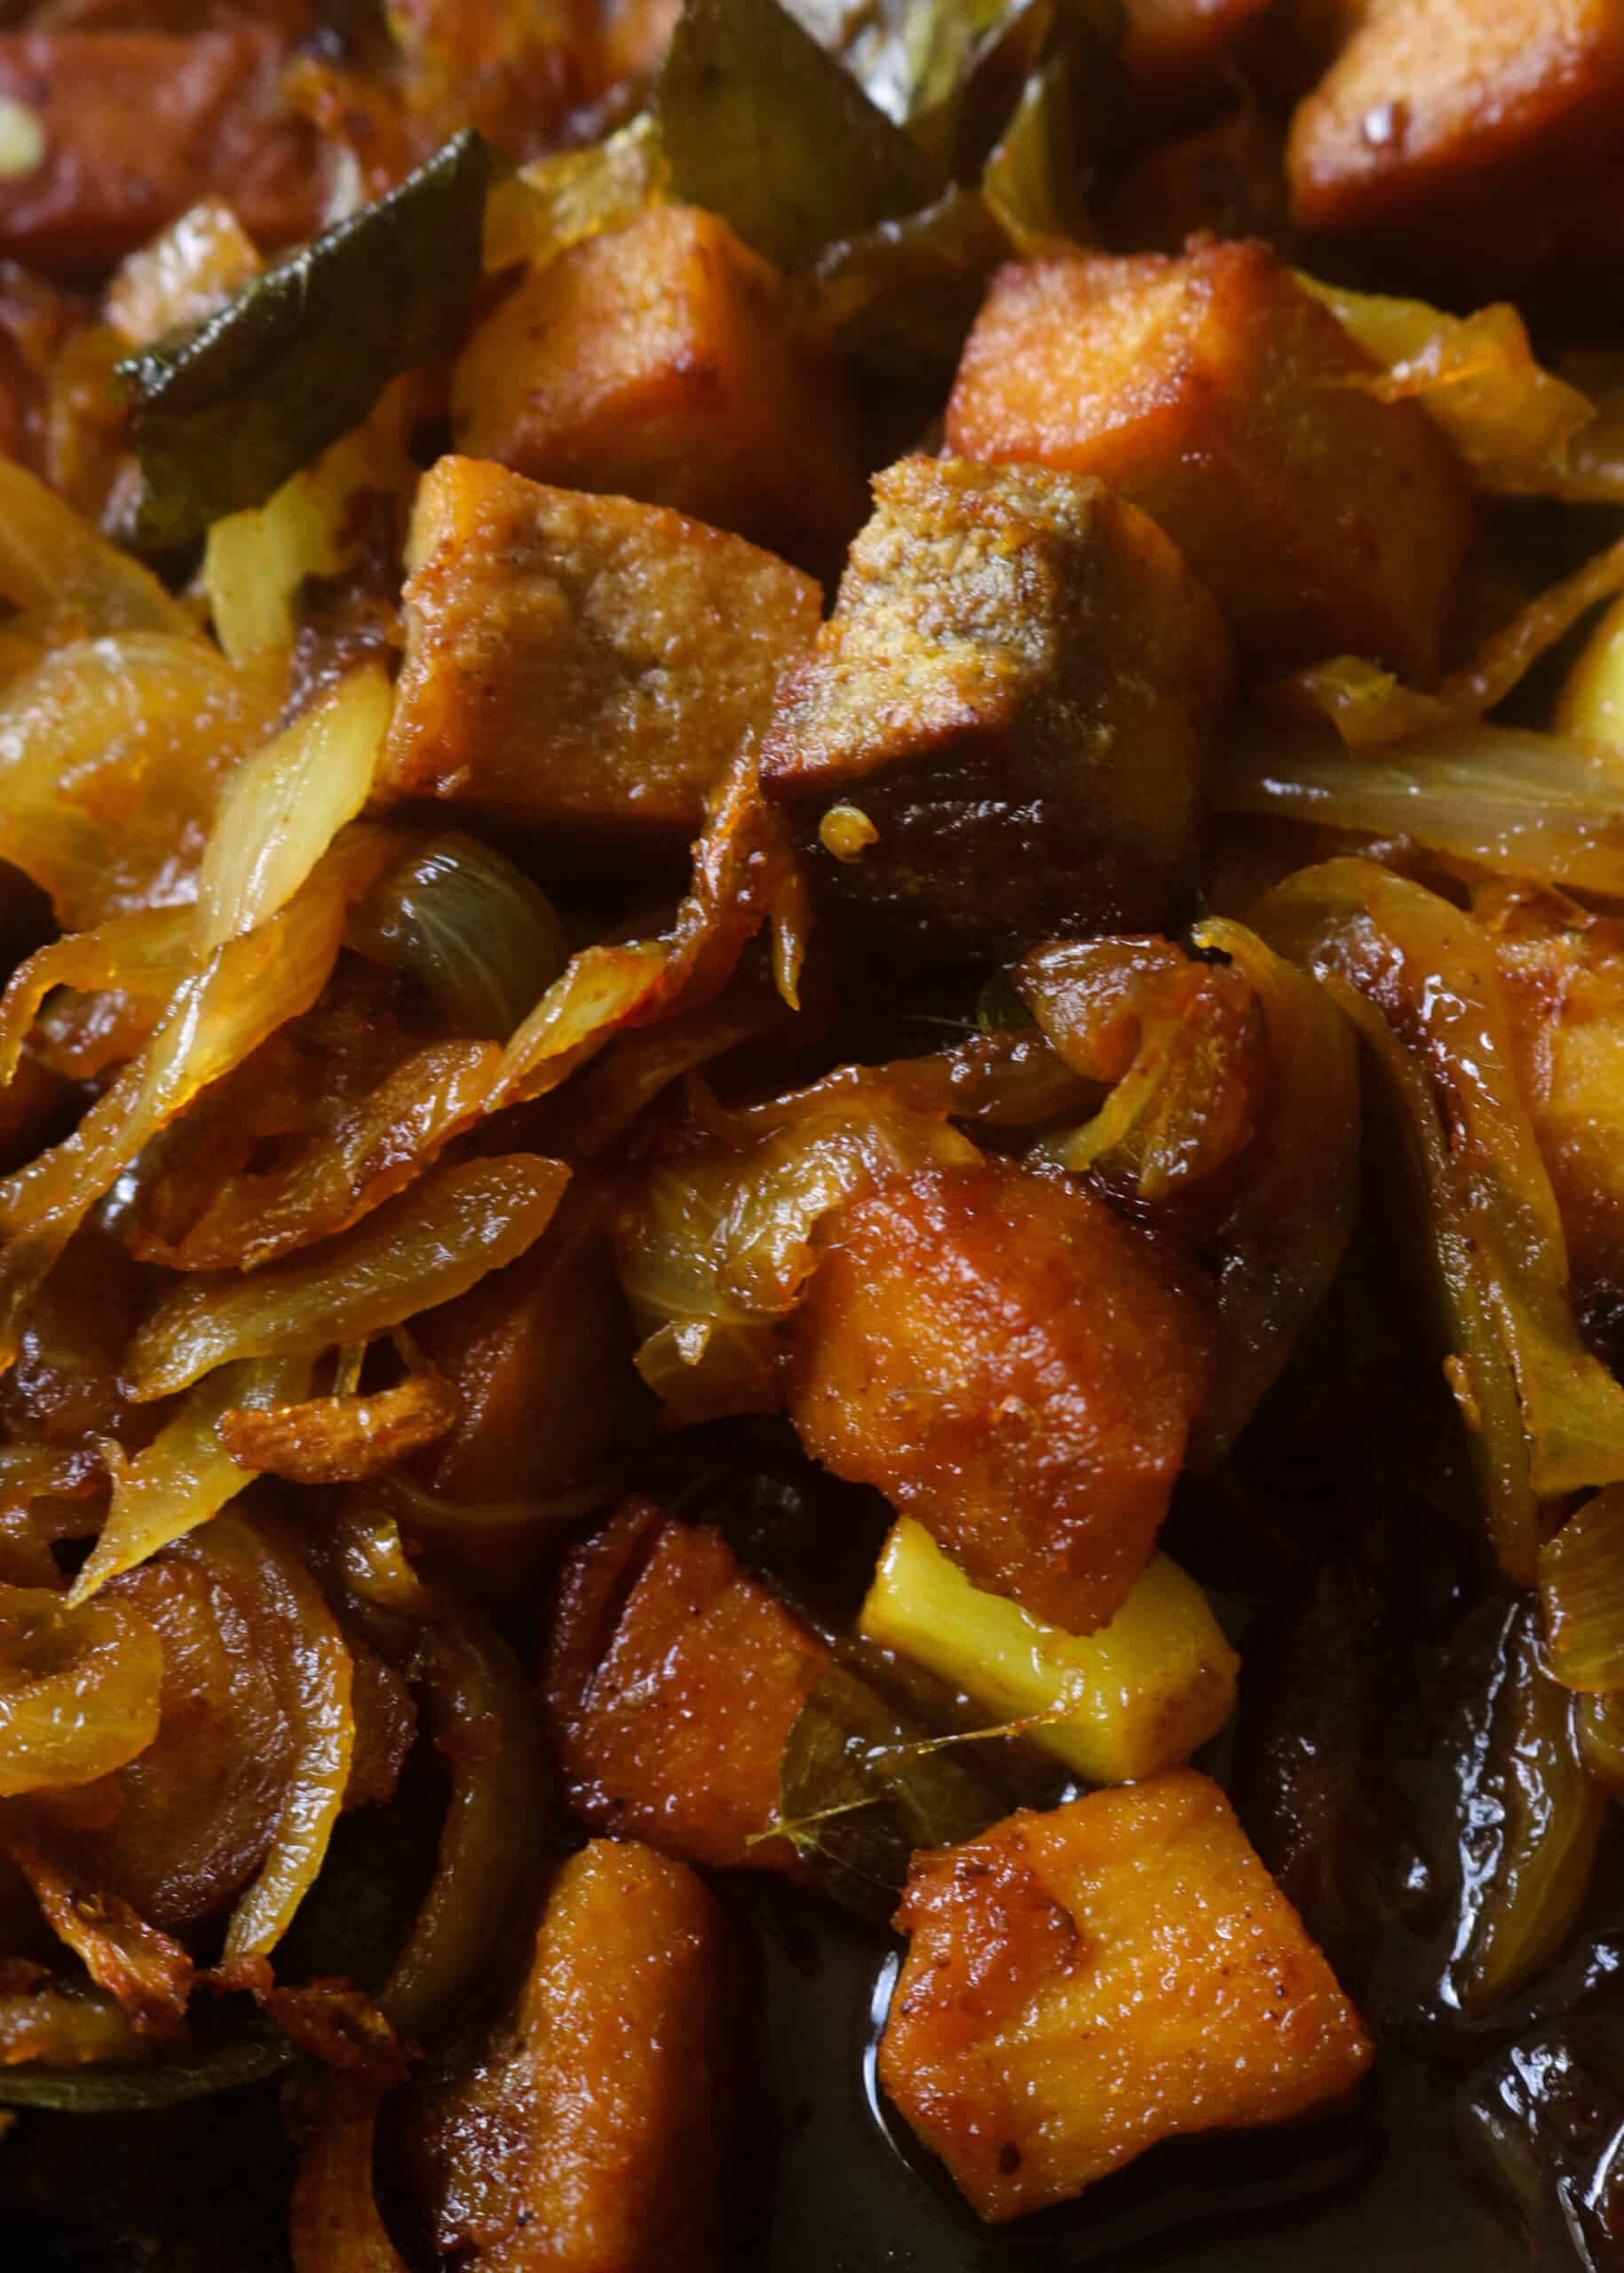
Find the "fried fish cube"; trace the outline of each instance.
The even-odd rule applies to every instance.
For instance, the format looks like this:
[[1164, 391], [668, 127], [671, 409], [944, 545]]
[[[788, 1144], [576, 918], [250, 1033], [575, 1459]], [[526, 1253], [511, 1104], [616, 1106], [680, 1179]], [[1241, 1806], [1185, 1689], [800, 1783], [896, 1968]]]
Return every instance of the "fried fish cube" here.
[[1217, 598], [1250, 660], [1276, 669], [1345, 651], [1374, 658], [1416, 681], [1435, 676], [1450, 598], [1471, 528], [1468, 480], [1451, 447], [1416, 404], [1381, 402], [1359, 384], [1374, 368], [1277, 256], [1259, 243], [1194, 241], [1182, 256], [1063, 257], [999, 271], [965, 348], [947, 416], [949, 447], [972, 458], [1026, 461], [1101, 478], [1157, 519]]
[[876, 1487], [924, 1527], [974, 1584], [1076, 1635], [1096, 1631], [1120, 1608], [1151, 1556], [1211, 1365], [1208, 1310], [1150, 1239], [1076, 1182], [1003, 1163], [891, 1177], [831, 1216], [809, 1294], [794, 1322], [788, 1407], [806, 1448], [839, 1476]]
[[[875, 511], [853, 546], [835, 611], [808, 658], [785, 674], [763, 748], [763, 788], [803, 821], [820, 889], [925, 948], [1016, 946], [1058, 929], [1153, 927], [1192, 859], [1204, 751], [1229, 688], [1229, 646], [1215, 606], [1159, 528], [1099, 484], [1045, 470], [910, 456], [875, 478]], [[868, 823], [867, 849], [843, 859], [818, 835], [829, 808], [852, 803]]]
[[1295, 218], [1304, 228], [1382, 242], [1412, 262], [1504, 275], [1508, 265], [1537, 273], [1553, 256], [1618, 251], [1624, 242], [1619, 204], [1624, 173], [1618, 124], [1624, 115], [1624, 13], [1613, 0], [1374, 0], [1320, 83], [1296, 109], [1287, 157]]
[[779, 1768], [785, 1744], [804, 1701], [829, 1662], [829, 1651], [740, 1565], [718, 1530], [686, 1525], [647, 1501], [634, 1501], [565, 1561], [544, 1675], [549, 1716], [573, 1811], [594, 1830], [645, 1839], [665, 1853], [709, 1865], [799, 1871], [788, 1840], [766, 1835], [779, 1815]]
[[473, 2273], [525, 2273], [543, 2263], [559, 2273], [711, 2273], [719, 2258], [722, 2159], [731, 2095], [727, 1924], [715, 1898], [693, 1872], [642, 1845], [596, 1839], [563, 1865], [549, 1895], [522, 1988], [511, 2009], [422, 2092], [414, 2158], [438, 2246]]
[[880, 2046], [879, 2073], [886, 2092], [985, 2221], [1002, 2222], [1073, 2197], [1160, 2141], [1177, 2134], [1280, 2123], [1340, 2100], [1356, 2087], [1373, 2057], [1367, 2034], [1322, 1955], [1253, 1850], [1219, 1788], [1200, 1773], [1181, 1769], [1138, 1785], [1099, 1792], [1050, 1812], [1021, 1811], [959, 1848], [915, 1856], [896, 1924], [910, 1941]]
[[1231, 52], [1269, 4], [1269, 0], [1128, 0], [1121, 54], [1135, 94], [1161, 105], [1178, 105], [1223, 84], [1223, 74]]
[[531, 266], [513, 291], [478, 327], [453, 374], [452, 416], [458, 447], [545, 481], [660, 503], [817, 564], [839, 551], [862, 517], [863, 500], [855, 419], [844, 376], [803, 344], [781, 278], [718, 218], [694, 207], [664, 205]]
[[748, 733], [765, 724], [779, 669], [809, 646], [820, 616], [820, 592], [810, 578], [742, 540], [655, 505], [545, 487], [493, 464], [448, 456], [421, 483], [411, 527], [405, 592], [406, 658], [377, 786], [398, 796], [452, 797], [527, 824], [693, 832], [702, 820], [704, 797]]
[[281, 100], [281, 82], [288, 49], [267, 27], [170, 33], [153, 30], [22, 31], [0, 36], [0, 99], [20, 107], [19, 157], [28, 157], [29, 136], [37, 136], [36, 160], [0, 172], [0, 253], [41, 263], [111, 263], [141, 245], [204, 196], [226, 194], [250, 236], [260, 245], [283, 245], [306, 237], [321, 225], [322, 184], [316, 135]]

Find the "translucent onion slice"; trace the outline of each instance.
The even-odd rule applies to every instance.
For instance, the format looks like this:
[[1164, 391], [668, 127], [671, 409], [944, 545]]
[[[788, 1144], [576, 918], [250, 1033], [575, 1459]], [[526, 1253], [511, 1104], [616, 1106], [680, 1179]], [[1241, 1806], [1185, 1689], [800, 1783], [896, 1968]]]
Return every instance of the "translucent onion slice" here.
[[391, 1389], [368, 1394], [334, 1395], [265, 1410], [238, 1406], [222, 1414], [217, 1430], [228, 1456], [247, 1469], [274, 1474], [290, 1482], [311, 1485], [365, 1481], [440, 1439], [455, 1425], [461, 1406], [454, 1389], [432, 1369], [414, 1374]]
[[1598, 1493], [1580, 1505], [1539, 1552], [1539, 1575], [1550, 1668], [1557, 1679], [1573, 1690], [1605, 1692], [1624, 1688], [1624, 1490], [1615, 1487]]
[[226, 788], [202, 862], [196, 913], [196, 949], [202, 957], [270, 919], [304, 883], [340, 829], [360, 812], [368, 796], [393, 701], [388, 677], [379, 663], [368, 661], [351, 672], [292, 725], [236, 770]]
[[451, 1765], [452, 1795], [442, 1831], [435, 1874], [413, 1928], [377, 1999], [379, 2007], [402, 2041], [427, 2039], [458, 2014], [467, 1992], [534, 1876], [545, 1821], [547, 1792], [536, 1699], [531, 1684], [506, 1644], [473, 1618], [459, 1613], [425, 1628], [421, 1648], [436, 1743]]
[[302, 2152], [290, 2204], [289, 2234], [293, 2273], [409, 2273], [391, 2239], [376, 2202], [374, 2174], [376, 2123], [382, 2097], [376, 2086], [336, 2074], [327, 2080], [316, 2121]]
[[115, 990], [152, 1009], [152, 1025], [192, 968], [192, 910], [181, 907], [138, 911], [113, 917], [91, 930], [69, 934], [30, 955], [13, 974], [0, 1001], [0, 1088], [12, 1080], [24, 1045], [44, 999], [59, 986], [83, 992]]
[[1378, 665], [1359, 656], [1336, 656], [1265, 686], [1261, 698], [1266, 709], [1290, 717], [1323, 715], [1351, 749], [1367, 749], [1475, 724], [1509, 695], [1535, 661], [1558, 642], [1586, 613], [1624, 590], [1623, 540], [1591, 559], [1573, 574], [1543, 590], [1429, 693], [1409, 687]]
[[139, 2063], [152, 2055], [152, 2040], [139, 2034], [116, 1999], [96, 1987], [65, 1984], [44, 1975], [23, 1986], [0, 1988], [0, 2101], [4, 2098], [7, 2070], [24, 2064], [72, 2070], [113, 2063]]
[[165, 1298], [136, 1334], [130, 1355], [130, 1376], [138, 1398], [154, 1398], [186, 1387], [215, 1366], [252, 1356], [313, 1354], [335, 1342], [368, 1339], [463, 1292], [528, 1248], [546, 1228], [569, 1177], [565, 1165], [522, 1152], [441, 1167], [321, 1250], [270, 1266], [253, 1276], [202, 1274]]
[[370, 859], [385, 857], [397, 840], [359, 828], [333, 850], [294, 900], [271, 923], [221, 948], [201, 972], [181, 984], [147, 1049], [120, 1075], [69, 1137], [0, 1184], [0, 1367], [15, 1357], [23, 1314], [46, 1274], [89, 1211], [148, 1140], [207, 1086], [242, 1061], [280, 1026], [311, 1007], [321, 991], [340, 949], [346, 902]]
[[295, 1732], [297, 1751], [265, 1864], [233, 1913], [224, 1944], [225, 1961], [267, 1954], [278, 1944], [321, 1869], [348, 1786], [355, 1743], [352, 1656], [330, 1608], [294, 1546], [267, 1525], [230, 1516], [217, 1523], [210, 1540], [214, 1555], [252, 1565], [259, 1616], [273, 1619], [282, 1630], [283, 1646], [276, 1652], [281, 1702]]
[[198, 622], [149, 570], [107, 540], [44, 482], [12, 458], [0, 456], [0, 599], [20, 611], [49, 643], [130, 631], [148, 632], [201, 642]]
[[1221, 1327], [1217, 1374], [1192, 1433], [1189, 1458], [1198, 1469], [1216, 1467], [1276, 1381], [1335, 1279], [1348, 1247], [1359, 1207], [1361, 1121], [1358, 1055], [1354, 1029], [1325, 988], [1239, 923], [1215, 918], [1195, 928], [1194, 944], [1224, 952], [1251, 984], [1262, 1014], [1268, 1051], [1269, 1080], [1264, 1112], [1248, 1151], [1241, 1189], [1221, 1229], [1216, 1274]]
[[774, 980], [784, 1001], [794, 1009], [808, 921], [805, 887], [778, 818], [761, 796], [756, 752], [747, 745], [717, 791], [704, 831], [694, 845], [693, 883], [669, 931], [655, 940], [591, 946], [574, 956], [510, 1040], [491, 1109], [535, 1098], [555, 1088], [621, 1030], [649, 1024], [712, 1000], [732, 975], [746, 946], [765, 923], [772, 926]]
[[74, 1610], [44, 1591], [0, 1588], [0, 1797], [83, 1786], [123, 1766], [151, 1745], [158, 1730], [163, 1659], [159, 1638], [150, 1624], [129, 1605], [111, 1602]]
[[449, 1043], [417, 1050], [278, 1170], [229, 1178], [180, 1239], [170, 1240], [135, 1224], [126, 1235], [131, 1250], [141, 1259], [186, 1271], [252, 1270], [345, 1230], [406, 1186], [435, 1160], [449, 1141], [480, 1119], [496, 1074], [501, 1052], [490, 1043]]
[[1455, 1352], [1452, 1376], [1480, 1470], [1491, 1539], [1506, 1574], [1521, 1586], [1533, 1583], [1539, 1534], [1535, 1500], [1624, 1480], [1624, 1390], [1583, 1347], [1568, 1300], [1566, 1249], [1554, 1194], [1515, 1074], [1509, 1020], [1489, 940], [1473, 919], [1426, 889], [1369, 861], [1343, 859], [1300, 872], [1266, 897], [1254, 915], [1258, 930], [1279, 949], [1342, 985], [1338, 995], [1374, 1047], [1398, 1104], [1432, 1250], [1442, 1315]]
[[300, 1396], [309, 1383], [309, 1360], [282, 1356], [224, 1366], [200, 1382], [150, 1445], [130, 1461], [112, 1445], [106, 1448], [115, 1477], [112, 1502], [97, 1543], [78, 1575], [68, 1600], [75, 1604], [88, 1603], [109, 1580], [141, 1563], [217, 1515], [250, 1481], [250, 1473], [234, 1458], [219, 1439], [218, 1426], [224, 1414], [259, 1406], [278, 1407]]
[[1461, 1755], [1464, 1807], [1463, 1897], [1451, 1967], [1457, 1994], [1469, 2011], [1487, 2011], [1525, 1986], [1557, 1954], [1577, 1921], [1588, 1889], [1608, 1807], [1604, 1793], [1580, 1765], [1572, 1695], [1553, 1679], [1541, 1660], [1535, 1608], [1525, 1602], [1506, 1612], [1481, 1720]]
[[1477, 725], [1441, 730], [1373, 752], [1351, 753], [1330, 736], [1260, 732], [1232, 749], [1214, 777], [1214, 803], [1223, 812], [1286, 818], [1380, 838], [1404, 838], [1454, 859], [1509, 875], [1615, 897], [1624, 896], [1624, 763], [1618, 750], [1529, 732]]
[[75, 1873], [44, 1848], [36, 1844], [31, 1833], [7, 1840], [10, 1850], [25, 1874], [53, 1932], [82, 1961], [93, 1982], [116, 1999], [139, 2032], [184, 2041], [186, 2009], [195, 1976], [192, 1959], [179, 1944], [147, 1921], [121, 1897], [85, 1890]]
[[1455, 444], [1480, 487], [1501, 494], [1549, 493], [1559, 485], [1568, 467], [1570, 446], [1596, 416], [1588, 397], [1538, 365], [1523, 320], [1509, 304], [1494, 304], [1462, 318], [1414, 300], [1359, 293], [1303, 276], [1301, 281], [1332, 310], [1350, 335], [1382, 368], [1366, 380], [1351, 382], [1385, 401], [1415, 400]]
[[274, 701], [266, 685], [233, 669], [205, 640], [150, 631], [133, 631], [61, 647], [8, 688], [0, 702], [0, 835], [6, 858], [49, 893], [64, 929], [83, 929], [116, 912], [186, 899], [226, 777], [243, 756], [264, 742], [274, 725]]

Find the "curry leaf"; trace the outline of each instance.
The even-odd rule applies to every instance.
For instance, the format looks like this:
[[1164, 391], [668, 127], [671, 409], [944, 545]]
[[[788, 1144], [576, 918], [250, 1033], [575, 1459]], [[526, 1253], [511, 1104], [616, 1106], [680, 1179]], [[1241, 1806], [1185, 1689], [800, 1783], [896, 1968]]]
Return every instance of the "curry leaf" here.
[[464, 319], [481, 275], [481, 232], [492, 154], [478, 135], [466, 131], [450, 141], [385, 197], [329, 229], [249, 285], [223, 311], [178, 342], [162, 343], [119, 364], [118, 376], [135, 402], [135, 439], [144, 484], [136, 529], [139, 542], [159, 548], [186, 543], [228, 513], [262, 503], [288, 479], [361, 419], [389, 381], [449, 345]]
[[875, 1686], [838, 1663], [826, 1671], [805, 1701], [790, 1732], [780, 1766], [780, 1824], [822, 1889], [844, 1905], [881, 1924], [890, 1921], [914, 1850], [953, 1845], [975, 1836], [1009, 1811], [1009, 1800], [965, 1756], [966, 1747], [944, 1746], [923, 1722], [887, 1701]]
[[745, 241], [780, 265], [793, 266], [813, 258], [823, 248], [930, 204], [947, 185], [939, 168], [868, 99], [858, 83], [776, 0], [689, 0], [672, 38], [658, 91], [658, 119], [675, 194], [722, 215]]

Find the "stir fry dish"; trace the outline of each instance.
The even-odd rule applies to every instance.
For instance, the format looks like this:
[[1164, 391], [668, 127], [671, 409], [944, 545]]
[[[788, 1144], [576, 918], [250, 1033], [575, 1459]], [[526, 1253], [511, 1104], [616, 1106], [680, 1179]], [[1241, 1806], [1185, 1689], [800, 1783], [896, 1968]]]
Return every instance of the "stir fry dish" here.
[[27, 0], [0, 10], [0, 2258], [83, 2273], [880, 2273], [881, 2266], [1190, 2265], [1624, 2268], [1624, 9], [1598, 0]]

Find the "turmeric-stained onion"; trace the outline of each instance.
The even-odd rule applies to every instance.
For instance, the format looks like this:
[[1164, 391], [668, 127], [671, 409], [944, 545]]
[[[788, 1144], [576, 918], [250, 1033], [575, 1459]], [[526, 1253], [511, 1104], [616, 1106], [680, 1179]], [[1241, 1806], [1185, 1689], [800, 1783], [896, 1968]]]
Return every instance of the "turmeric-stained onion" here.
[[44, 1590], [0, 1588], [0, 1797], [86, 1784], [124, 1765], [151, 1744], [158, 1728], [163, 1659], [159, 1639], [149, 1623], [128, 1605], [109, 1603], [73, 1609]]
[[308, 1385], [309, 1363], [298, 1358], [253, 1359], [219, 1369], [198, 1384], [150, 1445], [132, 1461], [124, 1461], [111, 1445], [107, 1456], [116, 1461], [112, 1502], [99, 1537], [76, 1580], [69, 1599], [75, 1604], [88, 1601], [109, 1579], [138, 1564], [215, 1516], [250, 1480], [249, 1472], [222, 1444], [218, 1432], [222, 1415], [250, 1411], [258, 1405], [283, 1406]]
[[274, 1659], [282, 1707], [293, 1729], [296, 1748], [267, 1857], [257, 1880], [237, 1905], [225, 1937], [226, 1960], [265, 1955], [278, 1944], [320, 1871], [348, 1788], [356, 1729], [352, 1704], [353, 1661], [343, 1635], [319, 1587], [293, 1545], [264, 1522], [224, 1518], [210, 1543], [215, 1555], [246, 1566], [258, 1598], [260, 1619], [279, 1629]]
[[268, 1267], [252, 1277], [202, 1275], [165, 1299], [137, 1334], [131, 1352], [130, 1373], [137, 1397], [155, 1398], [186, 1387], [216, 1366], [253, 1356], [314, 1352], [337, 1342], [367, 1339], [402, 1322], [419, 1310], [449, 1300], [528, 1247], [546, 1227], [567, 1181], [569, 1170], [560, 1163], [522, 1152], [441, 1167], [340, 1238], [312, 1254]]
[[457, 1612], [424, 1628], [421, 1648], [435, 1743], [451, 1764], [452, 1794], [441, 1835], [435, 1873], [413, 1928], [377, 1998], [378, 2006], [401, 2039], [424, 2039], [452, 2017], [537, 1866], [546, 1796], [537, 1707], [531, 1686], [506, 1643], [471, 1615]]
[[265, 1409], [238, 1406], [223, 1414], [216, 1428], [228, 1456], [246, 1469], [274, 1474], [292, 1483], [314, 1485], [364, 1481], [439, 1439], [455, 1424], [460, 1408], [456, 1391], [439, 1374], [425, 1370], [383, 1391], [320, 1398]]

